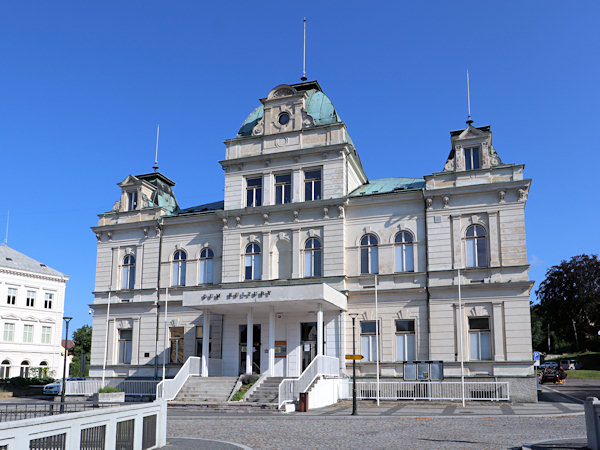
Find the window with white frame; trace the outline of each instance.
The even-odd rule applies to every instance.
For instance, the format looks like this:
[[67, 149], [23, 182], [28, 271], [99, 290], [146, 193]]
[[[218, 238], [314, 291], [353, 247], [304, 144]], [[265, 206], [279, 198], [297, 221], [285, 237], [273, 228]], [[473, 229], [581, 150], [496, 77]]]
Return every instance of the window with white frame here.
[[30, 365], [29, 361], [25, 360], [21, 362], [20, 372], [20, 376], [24, 378], [28, 378], [29, 377], [29, 373]]
[[245, 252], [245, 267], [244, 280], [261, 280], [261, 250], [259, 245], [255, 243], [250, 243], [252, 244], [247, 245]]
[[316, 238], [310, 238], [305, 242], [304, 257], [304, 277], [322, 277], [322, 250], [320, 241]]
[[169, 327], [170, 335], [170, 362], [173, 363], [183, 364], [184, 352], [184, 327]]
[[132, 354], [132, 329], [119, 329], [118, 355], [118, 364], [131, 364]]
[[137, 209], [138, 203], [138, 192], [136, 191], [132, 191], [127, 193], [127, 211], [133, 211]]
[[275, 175], [275, 204], [285, 204], [291, 202], [291, 174], [288, 173], [286, 174]]
[[255, 178], [248, 178], [246, 181], [246, 206], [251, 207], [262, 206], [262, 177], [257, 177]]
[[41, 377], [45, 377], [48, 376], [49, 370], [47, 361], [42, 361], [40, 364], [39, 370], [39, 374]]
[[480, 169], [480, 156], [478, 147], [474, 147], [472, 148], [468, 148], [464, 149], [465, 161], [465, 169], [467, 170]]
[[377, 328], [376, 321], [372, 320], [368, 321], [360, 321], [361, 335], [361, 352], [364, 361], [370, 361], [372, 362], [377, 360]]
[[469, 327], [469, 352], [470, 360], [491, 360], [491, 342], [490, 321], [490, 317], [468, 317]]
[[199, 284], [213, 284], [213, 276], [214, 256], [214, 252], [209, 248], [205, 248], [200, 251], [199, 268]]
[[401, 231], [395, 235], [395, 272], [410, 272], [414, 271], [414, 260], [413, 241], [413, 237], [411, 233], [407, 231]]
[[4, 328], [3, 339], [6, 342], [12, 342], [14, 341], [14, 337], [15, 325], [14, 323], [8, 323], [8, 322], [4, 324]]
[[11, 305], [15, 305], [16, 301], [17, 293], [17, 289], [15, 288], [8, 288], [7, 295], [7, 304]]
[[304, 200], [307, 201], [320, 200], [322, 196], [322, 180], [321, 169], [315, 170], [308, 170], [304, 172], [304, 186], [305, 190], [304, 194]]
[[27, 291], [26, 300], [26, 306], [29, 307], [34, 307], [35, 305], [35, 300], [36, 292], [31, 290], [29, 290]]
[[53, 304], [54, 294], [52, 293], [45, 293], [44, 304], [44, 308], [47, 309], [52, 309]]
[[34, 326], [29, 324], [25, 324], [24, 326], [23, 333], [23, 342], [25, 343], [29, 343], [33, 342], [33, 336]]
[[187, 257], [186, 252], [182, 250], [179, 250], [174, 253], [173, 261], [172, 276], [172, 286], [185, 286], [186, 278], [186, 261]]
[[396, 342], [396, 361], [414, 361], [416, 352], [415, 341], [415, 320], [395, 320]]
[[134, 289], [135, 281], [135, 257], [132, 255], [126, 255], [123, 260], [122, 271], [122, 289]]
[[367, 234], [362, 237], [360, 243], [360, 260], [361, 274], [378, 274], [378, 240], [376, 236], [372, 234]]
[[41, 341], [42, 344], [50, 344], [51, 342], [51, 327], [49, 326], [43, 326], [42, 328]]
[[472, 225], [467, 228], [465, 235], [466, 267], [488, 267], [487, 246], [487, 234], [485, 228], [480, 225]]
[[3, 360], [0, 366], [0, 378], [3, 379], [10, 378], [10, 368], [11, 364], [9, 360]]

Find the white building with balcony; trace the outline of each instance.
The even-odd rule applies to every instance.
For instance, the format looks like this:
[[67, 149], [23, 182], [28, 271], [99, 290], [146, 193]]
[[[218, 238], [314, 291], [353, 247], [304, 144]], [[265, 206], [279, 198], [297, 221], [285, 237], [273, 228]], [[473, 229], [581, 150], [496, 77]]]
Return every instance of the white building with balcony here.
[[[98, 242], [91, 369], [89, 375], [116, 377], [160, 377], [163, 363], [171, 377], [189, 356], [202, 356], [203, 375], [234, 375], [251, 372], [297, 378], [317, 354], [337, 357], [342, 370], [349, 371], [343, 356], [352, 352], [352, 323], [349, 314], [356, 313], [356, 346], [364, 358], [357, 366], [361, 377], [375, 377], [378, 347], [381, 376], [402, 380], [406, 361], [443, 361], [443, 377], [450, 380], [460, 375], [460, 359], [464, 359], [466, 380], [509, 380], [513, 399], [535, 400], [528, 293], [534, 283], [529, 279], [523, 214], [531, 181], [523, 177], [523, 164], [503, 163], [492, 144], [491, 128], [471, 126], [451, 133], [451, 154], [422, 155], [435, 162], [432, 173], [423, 177], [368, 179], [346, 126], [316, 81], [274, 87], [248, 117], [235, 137], [227, 141], [223, 166], [225, 182], [224, 200], [193, 207], [178, 207], [173, 190], [174, 182], [159, 172], [128, 176], [119, 186], [122, 194], [111, 211], [101, 214], [94, 229]], [[458, 305], [460, 283], [463, 307]]]
[[47, 375], [57, 378], [62, 377], [63, 367], [63, 352], [61, 341], [66, 282], [69, 277], [7, 246], [0, 246], [0, 378], [7, 378], [19, 376], [28, 377]]

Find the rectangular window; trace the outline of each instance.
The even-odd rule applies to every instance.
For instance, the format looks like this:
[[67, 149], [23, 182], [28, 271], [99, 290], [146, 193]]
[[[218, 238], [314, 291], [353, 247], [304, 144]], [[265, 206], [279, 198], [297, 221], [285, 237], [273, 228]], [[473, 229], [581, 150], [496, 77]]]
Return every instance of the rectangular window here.
[[415, 320], [395, 320], [396, 334], [396, 361], [415, 361]]
[[28, 343], [34, 342], [33, 341], [33, 325], [24, 325], [23, 340], [23, 342]]
[[489, 317], [478, 318], [468, 317], [469, 327], [469, 355], [471, 360], [491, 360], [491, 335], [489, 323]]
[[262, 177], [257, 178], [246, 179], [246, 206], [251, 207], [262, 206]]
[[464, 150], [465, 158], [465, 166], [466, 170], [479, 169], [480, 167], [479, 149], [477, 146], [473, 148], [468, 148]]
[[304, 200], [307, 201], [320, 200], [322, 195], [322, 185], [321, 170], [305, 171], [304, 175], [305, 191]]
[[3, 340], [6, 342], [13, 342], [14, 340], [15, 323], [5, 323], [4, 326], [4, 331]]
[[377, 356], [376, 323], [375, 321], [360, 321], [361, 331], [361, 353], [364, 358], [364, 361], [370, 361], [372, 362], [377, 360]]
[[119, 338], [118, 361], [119, 364], [131, 364], [132, 348], [132, 329], [119, 329]]
[[51, 342], [51, 327], [47, 326], [43, 326], [42, 329], [41, 343], [44, 344], [50, 344]]
[[280, 175], [275, 175], [275, 204], [285, 204], [291, 202], [291, 174], [284, 174]]
[[52, 309], [52, 306], [54, 294], [50, 293], [45, 293], [44, 308], [47, 309]]
[[169, 329], [170, 333], [170, 362], [173, 363], [183, 364], [184, 337], [184, 327], [172, 327]]
[[[196, 356], [201, 358], [202, 354], [203, 332], [203, 326], [196, 326]], [[209, 330], [209, 358], [212, 351], [212, 327], [210, 327]]]
[[26, 306], [30, 307], [34, 307], [35, 303], [35, 291], [28, 290], [27, 293], [26, 302]]
[[137, 191], [133, 191], [135, 192], [128, 192], [127, 195], [128, 202], [127, 209], [128, 211], [132, 211], [137, 209], [138, 199], [138, 195]]
[[8, 288], [7, 299], [7, 304], [11, 305], [15, 305], [16, 302], [17, 290], [16, 288]]

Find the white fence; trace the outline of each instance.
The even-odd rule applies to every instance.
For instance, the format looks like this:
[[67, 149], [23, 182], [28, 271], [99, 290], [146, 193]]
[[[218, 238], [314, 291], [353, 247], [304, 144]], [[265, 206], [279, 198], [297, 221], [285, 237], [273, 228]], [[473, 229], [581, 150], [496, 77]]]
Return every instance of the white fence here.
[[99, 389], [105, 386], [113, 387], [119, 389], [129, 396], [154, 396], [156, 393], [156, 387], [159, 381], [147, 380], [105, 380], [104, 385], [102, 384], [102, 380], [67, 380], [65, 387], [65, 395], [91, 395], [98, 392]]
[[151, 403], [137, 403], [129, 405], [101, 408], [85, 411], [0, 423], [0, 447], [9, 450], [19, 450], [33, 448], [62, 448], [66, 449], [95, 448], [110, 450], [125, 448], [136, 450], [158, 448], [166, 445], [166, 428], [167, 414], [166, 401], [156, 401]]
[[170, 400], [174, 399], [181, 388], [190, 376], [200, 376], [201, 372], [201, 358], [197, 357], [189, 357], [173, 379], [167, 379], [159, 383], [156, 387], [156, 398], [161, 399]]
[[317, 377], [322, 376], [339, 376], [340, 370], [338, 358], [318, 354], [300, 376], [298, 379], [287, 379], [282, 381], [279, 386], [279, 409], [284, 404], [288, 402], [293, 402], [297, 400], [300, 393], [305, 393]]
[[[402, 381], [387, 382], [379, 382], [379, 398], [390, 400], [448, 400], [453, 401], [462, 400], [462, 389], [461, 382], [435, 381], [420, 382]], [[509, 382], [465, 382], [465, 400], [472, 401], [480, 400], [497, 401], [510, 401]], [[377, 383], [373, 381], [357, 381], [357, 399], [377, 399]], [[352, 379], [347, 379], [347, 384], [341, 391], [345, 398], [352, 398]]]

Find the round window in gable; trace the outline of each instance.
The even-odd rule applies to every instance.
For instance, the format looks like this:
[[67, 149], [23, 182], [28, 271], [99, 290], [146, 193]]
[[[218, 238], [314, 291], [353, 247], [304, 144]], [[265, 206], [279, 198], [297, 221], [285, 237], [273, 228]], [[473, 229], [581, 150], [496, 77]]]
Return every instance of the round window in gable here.
[[283, 112], [285, 113], [280, 114], [278, 120], [279, 124], [284, 125], [288, 124], [290, 120], [290, 116], [287, 112]]

